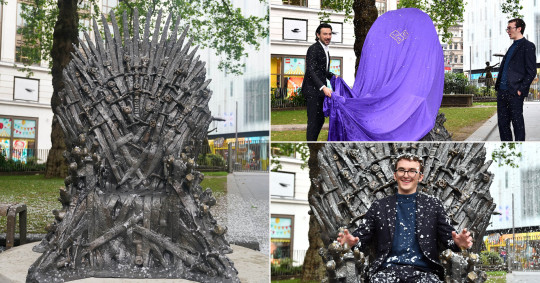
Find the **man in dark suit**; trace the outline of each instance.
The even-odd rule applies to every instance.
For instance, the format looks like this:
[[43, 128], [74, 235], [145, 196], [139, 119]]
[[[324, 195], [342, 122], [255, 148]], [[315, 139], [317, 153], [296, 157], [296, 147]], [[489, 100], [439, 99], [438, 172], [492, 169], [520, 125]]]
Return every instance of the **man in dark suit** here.
[[316, 30], [316, 42], [308, 48], [306, 59], [306, 69], [304, 79], [302, 85], [302, 92], [306, 100], [307, 108], [307, 116], [308, 120], [306, 137], [308, 141], [317, 141], [321, 129], [324, 123], [323, 104], [325, 95], [330, 97], [332, 92], [326, 85], [326, 80], [331, 78], [333, 74], [329, 72], [330, 58], [328, 47], [330, 43], [332, 35], [332, 28], [329, 24], [321, 23]]
[[513, 141], [512, 132], [510, 126], [512, 123], [515, 141], [525, 141], [525, 128], [523, 114], [523, 101], [528, 95], [530, 86], [536, 75], [536, 60], [535, 45], [526, 39], [523, 35], [525, 28], [525, 22], [521, 19], [513, 19], [509, 21], [506, 30], [510, 38], [514, 41], [503, 58], [501, 63], [500, 70], [494, 89], [498, 91], [497, 100], [498, 125], [501, 141]]
[[417, 193], [417, 185], [423, 178], [423, 166], [421, 157], [410, 154], [403, 154], [396, 159], [394, 177], [398, 186], [397, 194], [375, 201], [368, 210], [361, 225], [351, 234], [346, 230], [338, 235], [338, 241], [342, 244], [346, 243], [352, 247], [359, 244], [366, 245], [374, 240], [376, 244], [376, 258], [370, 265], [369, 274], [372, 282], [440, 282], [444, 277], [444, 270], [439, 261], [438, 257], [440, 252], [438, 245], [458, 251], [462, 248], [470, 248], [472, 244], [472, 239], [466, 229], [457, 234], [452, 227], [441, 203], [438, 199], [421, 193]]

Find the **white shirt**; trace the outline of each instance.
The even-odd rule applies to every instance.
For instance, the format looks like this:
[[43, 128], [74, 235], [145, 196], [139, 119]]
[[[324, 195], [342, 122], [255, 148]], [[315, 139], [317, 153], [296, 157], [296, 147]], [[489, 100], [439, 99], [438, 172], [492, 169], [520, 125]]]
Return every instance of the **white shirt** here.
[[[320, 39], [319, 42], [323, 48], [325, 52], [326, 62], [326, 69], [328, 72], [329, 60], [330, 60], [329, 55], [329, 46], [324, 44]], [[318, 90], [322, 90], [326, 85], [324, 85]]]

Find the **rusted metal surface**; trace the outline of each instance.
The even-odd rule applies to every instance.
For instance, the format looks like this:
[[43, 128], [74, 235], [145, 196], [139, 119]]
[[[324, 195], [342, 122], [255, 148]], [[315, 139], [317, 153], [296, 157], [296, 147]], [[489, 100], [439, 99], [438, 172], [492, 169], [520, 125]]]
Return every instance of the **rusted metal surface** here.
[[187, 27], [179, 27], [179, 19], [170, 30], [171, 16], [167, 19], [160, 36], [161, 11], [157, 16], [154, 32], [150, 34], [151, 13], [147, 13], [144, 31], [139, 31], [139, 17], [136, 9], [133, 18], [133, 38], [128, 32], [127, 15], [123, 15], [122, 34], [112, 11], [110, 15], [112, 31], [103, 15], [102, 20], [105, 30], [103, 39], [94, 19], [95, 45], [85, 32], [86, 43], [76, 50], [73, 59], [64, 71], [65, 88], [62, 95], [62, 105], [56, 109], [57, 117], [66, 137], [69, 176], [65, 180], [66, 188], [60, 191], [61, 210], [53, 211], [56, 221], [51, 225], [46, 239], [34, 250], [44, 253], [29, 269], [27, 282], [65, 281], [88, 277], [163, 278], [182, 278], [204, 282], [238, 282], [237, 271], [225, 254], [233, 251], [223, 236], [227, 229], [216, 222], [208, 209], [216, 203], [211, 190], [201, 188], [200, 184], [204, 176], [195, 170], [195, 161], [207, 135], [208, 126], [212, 119], [208, 106], [211, 95], [205, 75], [204, 63], [196, 55], [197, 47], [191, 49], [191, 40], [186, 37]]
[[362, 282], [365, 278], [367, 258], [373, 259], [371, 252], [365, 255], [354, 255], [349, 247], [334, 247], [339, 229], [347, 228], [351, 231], [356, 229], [373, 201], [395, 194], [396, 181], [393, 176], [393, 162], [398, 155], [405, 153], [412, 153], [424, 158], [424, 178], [419, 184], [419, 191], [431, 195], [440, 199], [456, 231], [466, 228], [471, 232], [474, 244], [470, 251], [461, 254], [451, 253], [445, 257], [441, 254], [442, 262], [449, 280], [458, 280], [455, 282], [485, 282], [485, 274], [476, 269], [477, 255], [472, 252], [480, 252], [483, 237], [495, 206], [489, 190], [494, 175], [488, 171], [491, 161], [486, 161], [486, 151], [483, 144], [464, 143], [328, 143], [318, 153], [320, 173], [319, 177], [311, 180], [318, 193], [310, 196], [309, 200], [311, 211], [316, 218], [321, 228], [321, 237], [327, 249], [323, 249], [320, 253], [327, 266], [329, 282]]

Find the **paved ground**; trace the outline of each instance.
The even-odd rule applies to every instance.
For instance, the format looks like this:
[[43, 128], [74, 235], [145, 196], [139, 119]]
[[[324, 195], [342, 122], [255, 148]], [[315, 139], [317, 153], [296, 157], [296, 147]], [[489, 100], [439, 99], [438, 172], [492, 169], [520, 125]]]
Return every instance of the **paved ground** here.
[[[526, 133], [526, 141], [540, 141], [540, 102], [524, 102], [524, 114]], [[469, 142], [476, 141], [500, 141], [499, 133], [497, 125], [497, 115], [495, 114], [470, 136], [470, 137], [465, 140]]]
[[[269, 226], [269, 173], [241, 172], [235, 172], [227, 176], [227, 187], [228, 191], [227, 195], [219, 198], [217, 208], [222, 209], [220, 213], [213, 213], [215, 218], [225, 224], [228, 228], [226, 237], [229, 242], [258, 242], [261, 254], [269, 255], [269, 240], [268, 236]], [[226, 204], [226, 207], [220, 208], [219, 202]]]
[[[24, 283], [29, 266], [41, 255], [30, 250], [38, 243], [33, 243], [15, 247], [0, 254], [0, 282], [5, 283]], [[239, 271], [238, 276], [241, 282], [251, 282], [255, 283], [264, 282], [268, 282], [270, 276], [269, 271], [269, 258], [261, 253], [243, 247], [231, 245], [234, 253], [227, 255], [234, 263], [235, 268]], [[94, 282], [113, 283], [162, 283], [176, 282], [181, 283], [194, 282], [189, 280], [175, 279], [119, 279], [87, 278], [87, 279], [71, 281], [71, 282], [90, 283]]]
[[514, 271], [511, 273], [507, 273], [506, 277], [507, 283], [535, 283], [540, 282], [540, 272], [524, 271]]

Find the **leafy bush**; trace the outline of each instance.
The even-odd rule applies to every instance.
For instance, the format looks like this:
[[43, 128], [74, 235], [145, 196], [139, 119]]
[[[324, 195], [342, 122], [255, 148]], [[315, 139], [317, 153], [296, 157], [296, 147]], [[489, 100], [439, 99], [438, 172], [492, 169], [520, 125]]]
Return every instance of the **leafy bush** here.
[[469, 85], [468, 82], [468, 78], [462, 73], [445, 73], [444, 86], [444, 93], [447, 94], [452, 94], [450, 93], [459, 94], [464, 94], [467, 89], [465, 88]]
[[280, 258], [277, 264], [272, 264], [271, 267], [271, 274], [272, 276], [281, 275], [298, 275], [302, 273], [302, 266], [293, 266], [293, 260], [289, 258]]
[[497, 252], [489, 251], [482, 251], [480, 255], [480, 259], [481, 259], [483, 265], [498, 265], [503, 263], [503, 259], [501, 258]]
[[226, 163], [224, 158], [220, 155], [216, 154], [208, 154], [202, 155], [204, 154], [199, 154], [198, 161], [197, 160], [198, 165], [215, 166], [225, 166]]
[[36, 171], [45, 171], [46, 164], [37, 164], [38, 158], [36, 157], [28, 157], [26, 163], [19, 160], [15, 161], [6, 157], [4, 152], [0, 150], [0, 172], [13, 172]]

